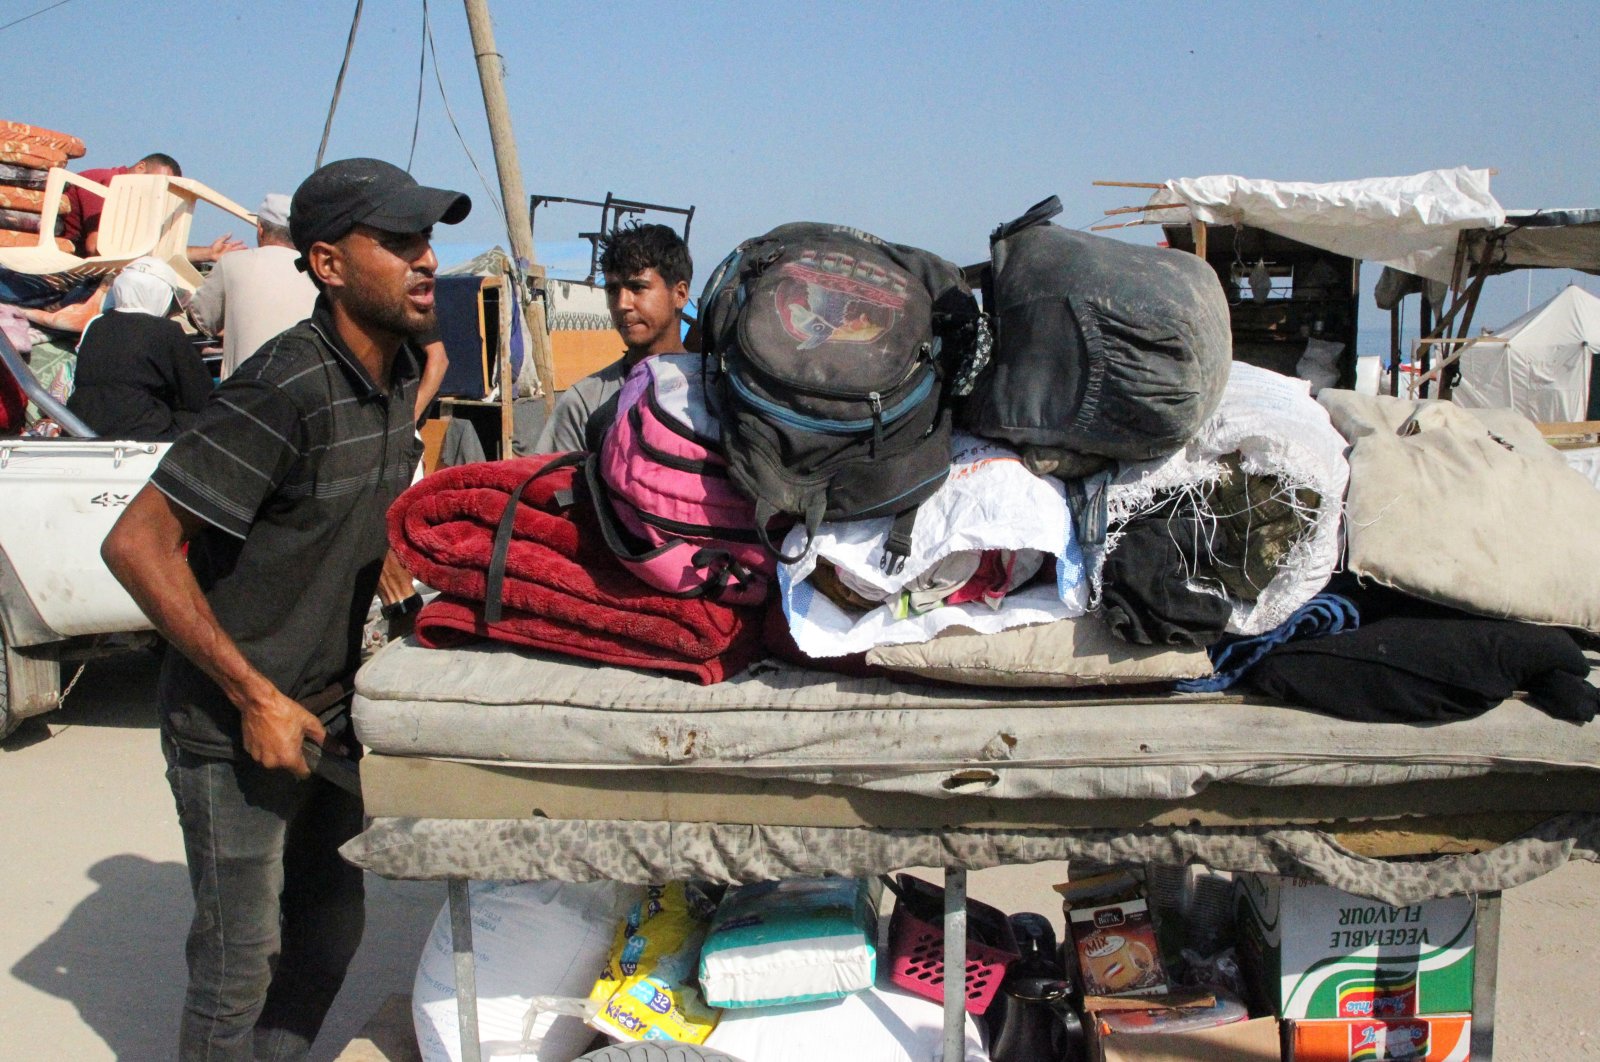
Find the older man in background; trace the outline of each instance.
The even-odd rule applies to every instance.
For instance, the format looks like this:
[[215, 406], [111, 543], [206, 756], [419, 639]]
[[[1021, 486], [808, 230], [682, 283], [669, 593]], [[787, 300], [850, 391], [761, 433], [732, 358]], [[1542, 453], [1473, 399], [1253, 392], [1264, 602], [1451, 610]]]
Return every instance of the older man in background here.
[[286, 194], [268, 194], [257, 210], [257, 248], [226, 254], [219, 259], [189, 305], [191, 317], [204, 332], [223, 337], [223, 358], [220, 376], [225, 380], [241, 363], [269, 340], [310, 316], [317, 297], [315, 285], [294, 265], [299, 255], [292, 243], [289, 224], [290, 199]]

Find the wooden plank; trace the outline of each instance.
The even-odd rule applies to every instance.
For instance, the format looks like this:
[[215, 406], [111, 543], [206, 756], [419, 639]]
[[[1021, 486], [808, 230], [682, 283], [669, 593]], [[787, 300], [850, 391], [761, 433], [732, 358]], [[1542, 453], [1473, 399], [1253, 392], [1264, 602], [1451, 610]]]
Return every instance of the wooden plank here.
[[424, 443], [423, 468], [424, 475], [432, 474], [437, 468], [441, 449], [451, 421], [447, 416], [426, 420], [418, 431]]
[[1093, 186], [1132, 188], [1161, 189], [1166, 187], [1165, 183], [1157, 182], [1133, 182], [1097, 180], [1092, 182]]

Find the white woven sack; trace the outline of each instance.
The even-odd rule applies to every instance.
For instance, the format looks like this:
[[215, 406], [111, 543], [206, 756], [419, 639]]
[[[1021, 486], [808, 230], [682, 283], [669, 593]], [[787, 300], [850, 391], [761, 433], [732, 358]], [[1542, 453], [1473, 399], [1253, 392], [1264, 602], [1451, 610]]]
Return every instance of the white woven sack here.
[[[1192, 490], [1216, 482], [1223, 472], [1221, 457], [1237, 453], [1245, 474], [1274, 476], [1289, 489], [1310, 488], [1320, 496], [1310, 532], [1294, 544], [1254, 603], [1230, 598], [1232, 610], [1227, 632], [1245, 635], [1262, 634], [1279, 626], [1326, 585], [1339, 560], [1342, 502], [1349, 474], [1344, 438], [1334, 429], [1325, 410], [1309, 395], [1309, 382], [1234, 361], [1220, 407], [1185, 448], [1164, 459], [1122, 464], [1108, 490], [1108, 530], [1106, 552], [1114, 551], [1122, 524], [1156, 506], [1158, 498], [1175, 491]], [[1093, 564], [1094, 584], [1098, 596], [1100, 565]], [[1221, 594], [1219, 590], [1191, 583], [1196, 590]]]

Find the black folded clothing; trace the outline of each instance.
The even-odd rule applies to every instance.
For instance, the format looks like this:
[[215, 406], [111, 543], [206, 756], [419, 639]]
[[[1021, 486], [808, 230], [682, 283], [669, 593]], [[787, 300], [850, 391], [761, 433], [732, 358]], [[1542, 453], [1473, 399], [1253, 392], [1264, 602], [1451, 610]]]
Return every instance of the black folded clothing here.
[[1563, 629], [1504, 620], [1483, 619], [1419, 603], [1414, 616], [1391, 598], [1370, 608], [1359, 602], [1361, 628], [1318, 639], [1287, 643], [1270, 651], [1243, 680], [1248, 686], [1268, 696], [1343, 719], [1368, 722], [1440, 722], [1477, 716], [1522, 690], [1530, 702], [1557, 718], [1586, 724], [1600, 708], [1600, 692], [1587, 681], [1591, 668], [1573, 637]]

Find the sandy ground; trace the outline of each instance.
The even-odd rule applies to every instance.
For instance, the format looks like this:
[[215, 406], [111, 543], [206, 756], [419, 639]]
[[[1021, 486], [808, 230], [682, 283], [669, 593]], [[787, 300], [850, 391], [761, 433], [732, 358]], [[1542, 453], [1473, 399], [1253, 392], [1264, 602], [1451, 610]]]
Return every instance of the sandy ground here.
[[[182, 942], [191, 909], [180, 838], [156, 743], [152, 657], [138, 655], [92, 663], [63, 711], [35, 722], [0, 746], [0, 795], [5, 837], [0, 854], [0, 892], [8, 909], [0, 923], [0, 1060], [156, 1060], [170, 1057], [184, 981]], [[1574, 864], [1505, 895], [1497, 1027], [1498, 1059], [1555, 1060], [1600, 1056], [1600, 865]], [[442, 885], [370, 879], [366, 939], [312, 1058], [332, 1060], [390, 992], [409, 991], [417, 955], [443, 899]], [[1065, 876], [1057, 864], [986, 871], [973, 877], [972, 894], [1009, 910], [1053, 910], [1049, 885]]]

